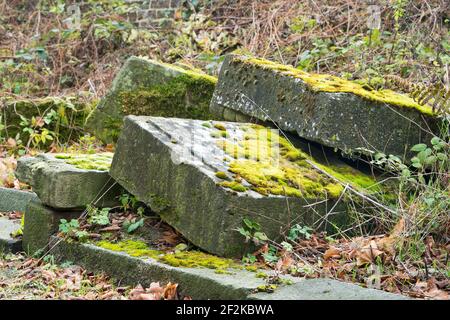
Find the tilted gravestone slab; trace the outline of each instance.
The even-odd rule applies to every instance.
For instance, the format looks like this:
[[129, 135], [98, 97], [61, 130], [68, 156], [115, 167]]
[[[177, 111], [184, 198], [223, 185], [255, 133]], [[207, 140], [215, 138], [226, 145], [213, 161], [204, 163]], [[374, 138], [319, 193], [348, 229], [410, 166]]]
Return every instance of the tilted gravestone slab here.
[[119, 201], [115, 198], [121, 193], [121, 188], [117, 184], [113, 186], [114, 180], [109, 176], [108, 172], [112, 158], [112, 153], [82, 154], [48, 154], [41, 154], [35, 157], [25, 157], [18, 160], [18, 165], [16, 171], [16, 175], [19, 180], [32, 186], [33, 190], [38, 196], [42, 203], [50, 207], [57, 209], [63, 209], [82, 208], [89, 204], [93, 204], [97, 206], [110, 206], [114, 205]]
[[168, 118], [127, 116], [124, 122], [124, 129], [119, 139], [110, 172], [111, 176], [126, 189], [147, 204], [167, 222], [178, 230], [188, 239], [202, 249], [223, 256], [236, 256], [252, 248], [236, 230], [243, 226], [243, 219], [247, 218], [259, 224], [261, 228], [249, 226], [251, 233], [262, 231], [272, 238], [277, 238], [287, 225], [296, 223], [319, 229], [347, 226], [350, 221], [341, 194], [345, 188], [341, 184], [329, 177], [334, 175], [358, 188], [367, 188], [376, 184], [372, 178], [357, 171], [345, 164], [329, 159], [329, 166], [318, 163], [310, 156], [291, 145], [274, 130], [251, 124], [192, 120]]
[[209, 105], [217, 80], [216, 78], [193, 70], [187, 70], [175, 65], [165, 64], [144, 58], [130, 57], [115, 78], [111, 89], [87, 119], [86, 127], [104, 142], [109, 143], [113, 142], [119, 137], [124, 115], [142, 115], [202, 119], [212, 119], [209, 110]]
[[[297, 133], [300, 137], [317, 142], [330, 147], [337, 148], [347, 153], [365, 153], [382, 152], [402, 157], [406, 154], [406, 161], [412, 156], [408, 153], [413, 145], [420, 143], [429, 143], [432, 137], [430, 130], [436, 132], [439, 121], [428, 106], [420, 106], [410, 97], [388, 90], [377, 91], [354, 82], [327, 75], [310, 74], [289, 66], [281, 65], [265, 60], [230, 54], [225, 60], [220, 71], [219, 80], [210, 106], [211, 112], [217, 116], [225, 116], [226, 121], [232, 117], [232, 111], [264, 121], [276, 122], [281, 129]], [[234, 116], [237, 121], [243, 116]]]

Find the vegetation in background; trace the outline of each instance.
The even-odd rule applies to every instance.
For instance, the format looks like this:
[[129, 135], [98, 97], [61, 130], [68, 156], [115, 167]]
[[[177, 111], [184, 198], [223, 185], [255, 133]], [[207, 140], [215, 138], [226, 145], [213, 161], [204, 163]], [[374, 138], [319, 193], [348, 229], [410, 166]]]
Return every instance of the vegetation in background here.
[[[167, 62], [200, 68], [216, 76], [224, 55], [236, 49], [309, 72], [324, 73], [356, 81], [373, 90], [392, 88], [409, 93], [418, 101], [427, 102], [442, 96], [441, 105], [448, 97], [450, 82], [450, 3], [445, 0], [412, 1], [408, 0], [387, 0], [380, 4], [381, 22], [377, 28], [368, 28], [368, 7], [351, 0], [300, 1], [296, 0], [220, 0], [209, 6], [189, 5], [175, 14], [175, 23], [169, 28], [140, 28], [126, 19], [136, 6], [123, 0], [105, 1], [87, 0], [78, 29], [71, 24], [65, 1], [57, 0], [26, 1], [20, 0], [0, 0], [0, 109], [15, 101], [52, 97], [59, 102], [37, 114], [20, 114], [17, 133], [10, 134], [2, 111], [0, 115], [0, 186], [23, 188], [14, 177], [15, 157], [42, 151], [111, 151], [111, 146], [103, 146], [93, 137], [84, 134], [79, 123], [67, 116], [76, 104], [83, 105], [89, 111], [106, 92], [121, 65], [130, 55], [140, 55]], [[368, 236], [363, 232], [356, 238], [338, 237], [314, 233], [304, 225], [289, 226], [283, 242], [277, 243], [267, 238], [257, 223], [246, 219], [238, 230], [246, 239], [260, 246], [258, 251], [245, 257], [244, 262], [262, 264], [279, 272], [304, 277], [331, 277], [368, 286], [421, 298], [447, 298], [450, 289], [449, 234], [449, 133], [447, 123], [440, 136], [425, 144], [414, 146], [413, 151], [417, 153], [408, 166], [392, 155], [376, 154], [371, 164], [391, 173], [400, 186], [394, 212], [381, 210], [374, 222], [379, 232], [377, 236]], [[60, 231], [65, 237], [83, 241], [94, 239], [118, 240], [120, 229], [126, 234], [137, 232], [152, 219], [145, 218], [133, 196], [125, 195], [120, 199], [123, 211], [89, 208], [84, 220], [61, 221]], [[58, 271], [29, 259], [24, 268], [38, 268], [46, 283], [56, 288], [61, 295], [52, 297], [74, 296], [59, 287], [58, 278], [77, 286], [86, 274], [80, 271]], [[1, 271], [5, 264], [13, 265], [24, 258], [11, 257], [0, 261], [0, 282], [4, 282]], [[152, 297], [154, 291], [137, 287], [136, 297]], [[10, 289], [41, 285], [30, 278], [25, 284], [6, 286]], [[101, 298], [104, 293], [89, 294], [89, 298]], [[173, 233], [165, 238], [169, 242], [178, 237]], [[0, 290], [0, 297], [8, 297], [10, 293]], [[359, 215], [362, 222], [366, 222], [367, 216]]]

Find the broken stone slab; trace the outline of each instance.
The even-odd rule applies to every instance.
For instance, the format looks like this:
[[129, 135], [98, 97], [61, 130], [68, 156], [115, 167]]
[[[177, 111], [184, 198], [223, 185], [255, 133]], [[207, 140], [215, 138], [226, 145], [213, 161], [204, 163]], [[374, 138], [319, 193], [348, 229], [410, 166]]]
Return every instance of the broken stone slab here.
[[113, 206], [118, 203], [117, 196], [121, 194], [121, 189], [108, 174], [109, 169], [113, 154], [106, 152], [105, 153], [89, 154], [70, 154], [58, 153], [52, 154], [48, 153], [39, 155], [35, 157], [24, 157], [19, 159], [16, 171], [16, 175], [19, 180], [32, 186], [33, 190], [38, 196], [42, 203], [50, 207], [57, 209], [65, 209], [82, 208], [89, 204], [101, 207]]
[[23, 250], [28, 254], [32, 255], [38, 252], [42, 252], [46, 249], [52, 235], [55, 235], [58, 231], [60, 220], [63, 219], [69, 220], [78, 218], [81, 214], [80, 212], [68, 211], [57, 211], [44, 205], [38, 200], [33, 200], [28, 203], [25, 213], [23, 233], [22, 242]]
[[124, 123], [124, 129], [119, 139], [110, 172], [111, 176], [128, 191], [147, 205], [194, 244], [206, 251], [222, 256], [238, 256], [253, 249], [236, 230], [242, 227], [244, 218], [254, 220], [271, 239], [278, 239], [282, 230], [293, 222], [319, 230], [325, 229], [334, 232], [350, 226], [352, 221], [347, 213], [346, 196], [341, 196], [347, 183], [366, 192], [376, 191], [376, 180], [335, 159], [328, 159], [328, 165], [318, 162], [303, 151], [294, 147], [275, 130], [256, 125], [238, 123], [205, 121], [169, 118], [126, 116]]
[[5, 217], [0, 217], [0, 253], [6, 253], [10, 252], [15, 253], [21, 251], [22, 247], [22, 243], [21, 239], [17, 239], [12, 237], [11, 235], [19, 230], [21, 226], [20, 220], [11, 220]]
[[217, 82], [216, 78], [205, 74], [200, 71], [184, 69], [179, 66], [167, 64], [140, 57], [131, 57], [126, 62], [114, 81], [111, 89], [88, 118], [86, 127], [105, 143], [111, 143], [116, 141], [120, 133], [125, 115], [148, 115], [170, 117], [202, 119], [212, 119], [209, 110], [209, 104]]
[[9, 188], [0, 187], [0, 212], [19, 211], [24, 212], [29, 201], [37, 199], [37, 195], [33, 192], [29, 191], [25, 191]]
[[218, 117], [225, 116], [227, 120], [233, 118], [238, 121], [242, 114], [261, 121], [274, 122], [283, 130], [295, 132], [301, 137], [330, 147], [339, 149], [345, 153], [371, 155], [376, 152], [395, 155], [408, 161], [411, 157], [410, 148], [417, 143], [429, 143], [434, 133], [438, 132], [439, 120], [429, 106], [421, 106], [408, 96], [388, 90], [377, 91], [354, 82], [328, 75], [310, 74], [289, 66], [281, 65], [266, 60], [237, 55], [228, 55], [222, 66], [218, 82], [210, 106], [211, 112]]
[[151, 282], [159, 281], [163, 283], [171, 282], [179, 284], [178, 289], [181, 294], [190, 296], [194, 299], [235, 300], [332, 300], [407, 300], [407, 297], [373, 289], [368, 289], [352, 284], [329, 279], [303, 279], [286, 276], [280, 276], [291, 283], [279, 285], [273, 293], [256, 292], [258, 287], [268, 285], [265, 280], [257, 277], [255, 272], [244, 270], [233, 270], [229, 273], [216, 273], [214, 269], [177, 267], [167, 265], [150, 258], [132, 257], [126, 253], [109, 250], [90, 244], [69, 243], [53, 236], [52, 243], [58, 243], [51, 252], [59, 261], [69, 261], [78, 264], [91, 271], [104, 272], [113, 277], [115, 281], [124, 285], [134, 286], [139, 283], [147, 288]]

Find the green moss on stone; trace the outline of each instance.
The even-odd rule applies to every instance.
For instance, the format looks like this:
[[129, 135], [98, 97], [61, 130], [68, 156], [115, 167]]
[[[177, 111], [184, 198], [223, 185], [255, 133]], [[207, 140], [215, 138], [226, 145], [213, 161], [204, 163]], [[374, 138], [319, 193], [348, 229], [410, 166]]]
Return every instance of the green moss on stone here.
[[[217, 141], [217, 145], [235, 160], [228, 164], [228, 170], [235, 175], [235, 180], [222, 182], [218, 185], [240, 192], [245, 192], [248, 188], [242, 184], [242, 178], [251, 185], [251, 189], [263, 195], [277, 195], [293, 197], [318, 198], [338, 198], [344, 190], [342, 183], [349, 183], [354, 186], [372, 191], [376, 182], [373, 178], [358, 171], [348, 166], [325, 166], [318, 163], [309, 155], [293, 146], [290, 142], [270, 129], [257, 125], [251, 125], [243, 141], [236, 142], [228, 139]], [[340, 181], [335, 180], [316, 168], [321, 169]]]
[[146, 243], [142, 241], [130, 240], [125, 240], [116, 243], [112, 243], [107, 241], [100, 241], [95, 244], [99, 247], [113, 251], [124, 252], [134, 257], [152, 258], [161, 262], [175, 267], [198, 268], [202, 267], [204, 268], [220, 270], [223, 274], [228, 268], [235, 268], [239, 269], [240, 267], [234, 260], [222, 258], [198, 251], [182, 251], [166, 253], [162, 251], [150, 249]]
[[260, 278], [264, 279], [268, 278], [268, 276], [265, 272], [259, 271], [261, 272], [257, 272], [255, 276], [256, 278]]
[[209, 101], [208, 97], [211, 96], [214, 89], [215, 83], [208, 77], [199, 76], [195, 77], [191, 75], [182, 74], [162, 84], [154, 85], [148, 88], [135, 89], [131, 91], [123, 91], [119, 93], [117, 98], [122, 108], [123, 114], [144, 115], [148, 115], [166, 117], [173, 117], [199, 119], [207, 119], [211, 117], [209, 111]]
[[215, 174], [216, 178], [217, 177], [224, 180], [228, 179], [228, 175], [224, 172], [221, 171], [217, 172]]
[[243, 192], [247, 191], [247, 188], [240, 183], [236, 181], [225, 181], [218, 184], [221, 186], [232, 190], [238, 192]]
[[251, 265], [247, 265], [246, 267], [245, 265], [245, 270], [252, 272], [257, 272], [258, 268], [257, 266]]

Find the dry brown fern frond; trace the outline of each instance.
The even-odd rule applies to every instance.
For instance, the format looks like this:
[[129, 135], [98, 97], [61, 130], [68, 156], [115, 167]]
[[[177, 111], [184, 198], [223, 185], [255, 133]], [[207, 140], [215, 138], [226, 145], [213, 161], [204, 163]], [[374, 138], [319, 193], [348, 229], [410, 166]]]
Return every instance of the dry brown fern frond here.
[[420, 105], [428, 105], [432, 107], [433, 112], [446, 116], [450, 115], [450, 90], [445, 87], [442, 83], [438, 82], [431, 84], [420, 83], [422, 84], [413, 83], [396, 75], [386, 75], [386, 86], [398, 89], [408, 94]]

